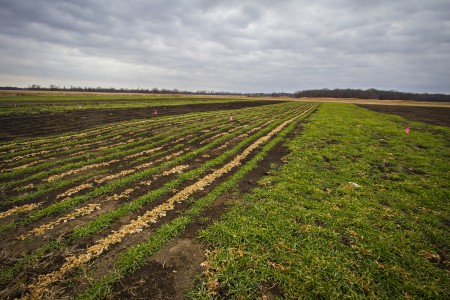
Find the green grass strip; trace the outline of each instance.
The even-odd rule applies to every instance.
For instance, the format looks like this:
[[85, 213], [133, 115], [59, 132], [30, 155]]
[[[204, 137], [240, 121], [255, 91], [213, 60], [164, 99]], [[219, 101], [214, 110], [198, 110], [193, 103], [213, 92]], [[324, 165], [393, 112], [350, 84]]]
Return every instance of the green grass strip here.
[[[402, 298], [425, 299], [447, 299], [450, 294], [448, 259], [450, 235], [448, 225], [450, 190], [448, 161], [450, 129], [407, 120], [399, 117], [375, 113], [349, 104], [323, 104], [304, 127], [304, 131], [289, 143], [289, 162], [274, 174], [263, 179], [260, 187], [244, 198], [245, 202], [232, 209], [221, 222], [217, 222], [200, 234], [204, 241], [215, 247], [209, 258], [212, 275], [220, 283], [217, 290], [209, 290], [206, 278], [190, 296], [195, 299], [214, 299], [220, 290], [222, 297], [233, 299], [255, 299], [264, 296], [263, 291], [275, 291], [279, 297], [289, 299], [342, 299], [347, 298], [398, 299]], [[403, 130], [407, 127], [411, 128], [409, 135]]]

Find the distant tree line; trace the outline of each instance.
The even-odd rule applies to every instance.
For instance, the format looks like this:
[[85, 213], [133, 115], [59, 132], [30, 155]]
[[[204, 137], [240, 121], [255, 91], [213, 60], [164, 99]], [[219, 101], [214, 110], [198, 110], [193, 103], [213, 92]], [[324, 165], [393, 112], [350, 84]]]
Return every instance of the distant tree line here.
[[177, 94], [200, 95], [225, 95], [255, 97], [261, 96], [282, 97], [292, 97], [294, 93], [286, 93], [282, 92], [276, 93], [253, 93], [231, 92], [207, 90], [199, 90], [194, 92], [175, 89], [160, 89], [156, 88], [150, 89], [139, 88], [135, 89], [122, 88], [106, 87], [91, 87], [69, 86], [71, 87], [53, 85], [53, 84], [47, 87], [35, 84], [32, 84], [25, 88], [8, 86], [0, 87], [0, 90], [20, 90], [43, 91], [63, 91], [82, 92], [127, 93], [161, 94]]
[[190, 91], [184, 91], [176, 89], [160, 89], [156, 88], [150, 89], [139, 88], [135, 89], [122, 88], [106, 87], [91, 87], [69, 86], [71, 87], [53, 85], [53, 84], [47, 87], [35, 84], [34, 84], [24, 88], [7, 86], [5, 87], [0, 87], [0, 90], [21, 90], [44, 91], [61, 91], [84, 92], [125, 93], [133, 93], [156, 94], [187, 94], [214, 95], [258, 95], [256, 94], [250, 94], [230, 92], [206, 90], [199, 90], [194, 92]]
[[388, 91], [383, 90], [371, 89], [364, 90], [358, 89], [319, 89], [298, 91], [294, 93], [250, 93], [230, 92], [206, 90], [199, 90], [194, 92], [190, 91], [183, 91], [176, 89], [157, 89], [159, 88], [148, 89], [140, 88], [134, 89], [107, 87], [89, 87], [69, 86], [71, 87], [52, 85], [46, 87], [34, 84], [24, 88], [7, 86], [5, 87], [0, 87], [0, 90], [22, 90], [45, 91], [62, 91], [85, 92], [123, 93], [165, 94], [211, 95], [230, 95], [235, 96], [258, 97], [270, 96], [271, 97], [294, 97], [299, 98], [303, 97], [316, 98], [350, 98], [367, 99], [390, 100], [407, 100], [443, 102], [450, 101], [450, 95], [444, 94], [413, 93], [401, 92], [392, 90]]
[[350, 98], [367, 99], [390, 100], [405, 100], [426, 101], [430, 101], [443, 102], [450, 101], [450, 95], [442, 94], [414, 93], [401, 92], [392, 90], [391, 91], [379, 90], [371, 88], [373, 89], [362, 90], [360, 89], [327, 89], [307, 90], [295, 92], [293, 96], [299, 98], [304, 97], [319, 98], [317, 97], [332, 98]]

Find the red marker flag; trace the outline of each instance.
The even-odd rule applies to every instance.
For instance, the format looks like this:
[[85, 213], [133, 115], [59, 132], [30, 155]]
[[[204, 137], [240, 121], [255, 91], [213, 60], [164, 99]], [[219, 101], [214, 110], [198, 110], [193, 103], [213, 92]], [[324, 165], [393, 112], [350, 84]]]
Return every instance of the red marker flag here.
[[408, 126], [405, 130], [406, 133], [409, 133], [410, 132], [410, 128]]

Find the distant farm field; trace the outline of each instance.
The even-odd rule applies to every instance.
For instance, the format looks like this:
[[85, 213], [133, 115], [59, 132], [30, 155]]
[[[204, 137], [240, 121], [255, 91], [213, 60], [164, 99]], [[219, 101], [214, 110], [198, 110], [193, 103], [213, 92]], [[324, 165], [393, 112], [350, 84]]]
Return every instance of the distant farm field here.
[[118, 107], [117, 102], [103, 101], [97, 109], [88, 99], [57, 100], [53, 103], [27, 98], [0, 101], [9, 110], [0, 117], [2, 124], [15, 124], [0, 131], [0, 240], [0, 299], [122, 299], [126, 298], [149, 299], [276, 299], [365, 297], [372, 298], [447, 298], [449, 294], [449, 152], [450, 129], [373, 112], [348, 104], [271, 101], [257, 101], [249, 99], [147, 99], [145, 103], [128, 99]]

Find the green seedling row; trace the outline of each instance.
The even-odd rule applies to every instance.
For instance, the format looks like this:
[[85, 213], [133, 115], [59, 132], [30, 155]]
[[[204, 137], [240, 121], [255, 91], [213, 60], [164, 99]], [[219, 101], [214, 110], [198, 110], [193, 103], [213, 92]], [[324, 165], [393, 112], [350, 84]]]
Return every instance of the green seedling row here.
[[[9, 144], [9, 152], [0, 156], [0, 158], [5, 159], [12, 157], [31, 153], [35, 151], [50, 150], [59, 151], [59, 148], [70, 146], [75, 146], [89, 142], [93, 140], [97, 143], [116, 137], [120, 135], [124, 134], [128, 135], [118, 141], [125, 141], [130, 137], [140, 136], [146, 133], [141, 131], [141, 129], [149, 129], [154, 130], [166, 126], [168, 122], [174, 122], [173, 125], [182, 125], [188, 122], [198, 122], [207, 117], [211, 113], [205, 113], [200, 116], [197, 114], [192, 114], [189, 116], [180, 116], [166, 117], [144, 121], [138, 121], [117, 123], [113, 126], [106, 126], [96, 127], [96, 129], [87, 130], [85, 131], [86, 135], [79, 137], [80, 133], [75, 134], [70, 140], [65, 140], [59, 141], [61, 136], [58, 136], [57, 142], [51, 140], [51, 138], [44, 140], [41, 143], [37, 142], [30, 143], [29, 147], [20, 149], [16, 143]], [[63, 152], [67, 154], [72, 152]], [[129, 129], [133, 127], [133, 131]]]
[[[215, 164], [215, 162], [211, 162], [208, 166], [208, 163], [204, 169], [208, 169], [210, 166]], [[207, 147], [202, 147], [205, 148], [211, 148], [211, 146]], [[185, 175], [187, 179], [190, 176], [186, 175]], [[192, 172], [192, 173], [188, 175], [191, 175], [195, 173]], [[85, 236], [85, 234], [80, 235], [83, 236]], [[237, 131], [238, 133], [240, 132], [238, 131]], [[218, 142], [214, 143], [217, 144], [217, 143]], [[201, 152], [199, 151], [198, 151], [199, 153]], [[128, 206], [131, 207], [133, 206]], [[80, 232], [79, 230], [78, 232]], [[95, 232], [94, 230], [93, 232]], [[74, 237], [73, 235], [72, 237]]]
[[108, 296], [111, 292], [112, 286], [126, 276], [130, 275], [137, 269], [144, 266], [147, 262], [149, 257], [169, 242], [180, 235], [189, 224], [190, 224], [223, 193], [232, 190], [238, 184], [240, 180], [260, 163], [264, 158], [267, 153], [283, 140], [285, 136], [296, 127], [301, 119], [299, 119], [288, 126], [273, 139], [263, 146], [257, 154], [250, 160], [243, 165], [225, 181], [221, 183], [205, 196], [196, 200], [191, 200], [193, 203], [189, 209], [182, 215], [163, 225], [159, 228], [144, 242], [128, 248], [119, 255], [116, 261], [114, 271], [100, 279], [91, 283], [91, 287], [85, 292], [78, 295], [75, 299], [102, 299]]
[[[6, 178], [11, 177], [9, 176], [19, 175], [26, 172], [34, 172], [40, 168], [48, 168], [49, 164], [55, 162], [51, 162], [46, 164], [42, 164], [38, 166], [32, 166], [32, 167], [15, 171], [13, 174], [0, 174], [0, 179], [5, 177]], [[122, 151], [126, 148], [134, 147], [140, 143], [143, 144], [149, 141], [145, 139], [140, 141], [129, 143], [126, 145], [122, 145], [114, 149], [116, 151]], [[58, 161], [59, 164], [63, 164], [66, 160], [72, 162], [78, 159], [82, 159], [86, 156], [84, 154], [79, 157], [72, 157], [68, 159], [63, 159]], [[216, 114], [216, 118], [212, 122], [219, 120], [224, 120], [224, 114]], [[107, 149], [99, 153], [100, 156], [103, 153], [107, 153], [111, 149]], [[162, 132], [166, 132], [165, 133], [174, 131], [168, 128]], [[70, 152], [66, 152], [66, 154], [70, 154], [72, 152], [77, 152], [76, 148]], [[38, 148], [35, 150], [39, 151], [46, 150]], [[157, 136], [150, 138], [159, 138]], [[209, 115], [212, 113], [207, 113], [205, 114]], [[130, 137], [122, 139], [126, 140]], [[90, 163], [88, 162], [84, 162], [85, 164]], [[193, 124], [197, 124], [195, 121]], [[151, 126], [149, 129], [152, 130]], [[208, 122], [205, 123], [208, 124]], [[102, 135], [99, 136], [102, 137]], [[198, 129], [198, 124], [197, 127]]]
[[0, 233], [8, 230], [34, 222], [48, 215], [64, 211], [70, 207], [83, 203], [89, 199], [99, 196], [106, 193], [111, 192], [132, 182], [135, 182], [153, 174], [161, 170], [175, 165], [185, 160], [190, 159], [206, 150], [212, 148], [216, 145], [227, 139], [242, 132], [240, 131], [236, 131], [231, 134], [224, 136], [201, 148], [175, 160], [168, 162], [157, 168], [151, 168], [138, 173], [135, 173], [129, 176], [120, 179], [97, 188], [85, 195], [66, 199], [39, 210], [31, 212], [28, 217], [12, 223], [0, 226]]
[[[39, 189], [38, 193], [32, 193], [28, 194], [24, 197], [9, 199], [8, 198], [4, 199], [3, 204], [12, 203], [24, 200], [32, 199], [33, 194], [39, 195], [43, 195], [41, 194], [47, 190], [45, 189]], [[194, 130], [199, 130], [211, 124], [205, 124], [205, 126], [191, 126], [184, 129], [181, 133], [177, 134], [173, 133], [172, 140], [179, 137], [190, 133]], [[137, 150], [134, 152], [138, 152], [141, 150], [147, 150], [146, 147], [151, 148], [148, 146], [155, 146], [164, 143], [168, 139], [160, 139], [157, 144], [149, 144], [144, 141], [140, 141], [140, 143], [147, 144], [141, 147], [137, 147], [132, 150]], [[57, 188], [62, 186], [62, 184], [57, 184], [49, 183], [45, 184], [53, 190]], [[205, 134], [201, 137], [203, 137], [214, 134], [214, 132], [219, 132], [222, 128], [219, 124], [219, 129], [210, 133]], [[104, 152], [108, 153], [112, 150], [115, 152], [121, 150], [119, 149], [108, 149], [108, 152], [106, 149]], [[230, 128], [234, 125], [230, 125], [228, 121], [228, 123], [220, 123], [227, 125], [227, 128]], [[36, 173], [31, 179], [35, 179], [39, 176]], [[28, 182], [24, 181], [20, 181], [21, 185], [24, 185]], [[161, 154], [166, 152], [165, 151], [159, 152], [157, 153]], [[11, 187], [6, 186], [10, 189]], [[98, 160], [94, 162], [99, 162]], [[141, 159], [137, 161], [142, 161]], [[78, 165], [79, 167], [83, 165]], [[132, 162], [129, 164], [133, 164]], [[17, 184], [19, 183], [15, 182]]]

